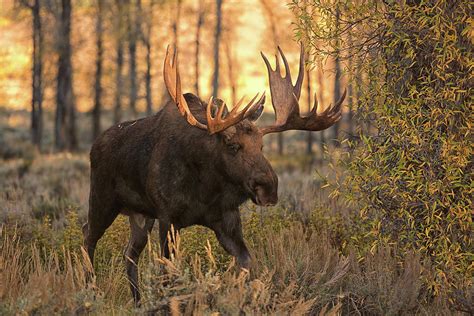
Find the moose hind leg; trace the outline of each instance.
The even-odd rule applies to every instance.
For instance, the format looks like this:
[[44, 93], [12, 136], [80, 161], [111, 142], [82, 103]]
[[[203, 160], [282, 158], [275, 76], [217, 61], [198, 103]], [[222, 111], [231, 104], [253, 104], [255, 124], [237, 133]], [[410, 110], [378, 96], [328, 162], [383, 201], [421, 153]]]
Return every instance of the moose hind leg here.
[[119, 213], [119, 207], [112, 201], [95, 198], [91, 195], [89, 202], [88, 222], [82, 228], [84, 240], [84, 245], [92, 265], [94, 262], [94, 253], [98, 240], [102, 237], [106, 230], [113, 222]]
[[139, 257], [148, 242], [148, 235], [151, 231], [154, 223], [154, 219], [148, 218], [140, 214], [135, 213], [129, 217], [131, 232], [130, 239], [124, 254], [127, 277], [130, 284], [130, 287], [135, 304], [138, 305], [140, 300], [140, 293], [138, 287], [138, 265]]

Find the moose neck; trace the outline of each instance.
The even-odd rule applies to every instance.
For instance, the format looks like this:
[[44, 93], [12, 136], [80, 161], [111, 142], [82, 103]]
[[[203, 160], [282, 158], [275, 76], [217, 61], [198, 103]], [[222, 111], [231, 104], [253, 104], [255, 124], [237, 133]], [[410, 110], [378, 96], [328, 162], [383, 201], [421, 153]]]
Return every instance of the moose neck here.
[[[213, 208], [226, 209], [234, 209], [247, 200], [247, 196], [243, 188], [239, 184], [234, 182], [226, 176], [222, 160], [222, 149], [220, 145], [221, 140], [219, 134], [211, 135], [207, 132], [190, 125], [186, 121], [179, 113], [174, 104], [170, 102], [165, 109], [166, 117], [159, 124], [163, 127], [162, 132], [166, 140], [168, 150], [163, 153], [167, 162], [162, 165], [167, 167], [162, 169], [156, 177], [166, 178], [167, 188], [162, 188], [172, 196], [172, 192], [186, 192], [185, 196], [182, 196], [186, 203], [195, 206], [199, 205]], [[187, 93], [186, 98], [192, 110], [198, 119], [202, 119], [204, 110], [198, 98]]]
[[200, 136], [188, 139], [199, 149], [195, 152], [186, 151], [186, 157], [187, 165], [192, 168], [191, 172], [195, 173], [197, 182], [195, 188], [202, 202], [206, 204], [216, 204], [213, 206], [225, 209], [236, 208], [248, 198], [242, 186], [235, 182], [225, 174], [225, 168], [222, 161], [222, 150], [220, 143], [219, 135], [210, 135], [194, 128], [193, 134], [195, 133]]

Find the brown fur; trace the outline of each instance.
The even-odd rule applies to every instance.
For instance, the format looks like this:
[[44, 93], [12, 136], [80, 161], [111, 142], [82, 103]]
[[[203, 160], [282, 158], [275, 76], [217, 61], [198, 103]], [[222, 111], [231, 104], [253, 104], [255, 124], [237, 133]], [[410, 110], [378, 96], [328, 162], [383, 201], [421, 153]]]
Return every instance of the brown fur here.
[[[97, 242], [120, 212], [130, 216], [131, 237], [125, 253], [127, 273], [135, 302], [141, 300], [137, 288], [138, 274], [137, 265], [139, 256], [147, 242], [147, 235], [153, 229], [154, 220], [158, 218], [161, 243], [164, 256], [169, 256], [166, 237], [172, 224], [177, 229], [198, 224], [213, 229], [223, 247], [236, 258], [241, 267], [248, 268], [250, 256], [242, 236], [239, 206], [249, 198], [259, 205], [268, 205], [277, 203], [278, 178], [262, 152], [262, 134], [252, 121], [247, 119], [215, 135], [210, 135], [205, 131], [189, 125], [178, 111], [174, 103], [170, 102], [154, 116], [118, 124], [105, 131], [93, 144], [90, 155], [91, 165], [91, 182], [88, 221], [84, 226], [85, 247], [92, 262]], [[195, 117], [204, 123], [204, 104], [199, 98], [191, 94], [186, 94], [185, 98]]]

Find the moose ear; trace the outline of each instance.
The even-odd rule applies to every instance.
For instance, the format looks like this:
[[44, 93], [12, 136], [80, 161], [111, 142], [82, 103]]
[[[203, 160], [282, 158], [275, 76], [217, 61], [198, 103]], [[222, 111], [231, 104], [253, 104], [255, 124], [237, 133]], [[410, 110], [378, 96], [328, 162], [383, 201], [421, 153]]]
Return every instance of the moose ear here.
[[258, 109], [249, 116], [248, 117], [249, 120], [253, 122], [257, 120], [261, 115], [262, 114], [264, 109], [264, 105], [262, 104], [261, 104]]

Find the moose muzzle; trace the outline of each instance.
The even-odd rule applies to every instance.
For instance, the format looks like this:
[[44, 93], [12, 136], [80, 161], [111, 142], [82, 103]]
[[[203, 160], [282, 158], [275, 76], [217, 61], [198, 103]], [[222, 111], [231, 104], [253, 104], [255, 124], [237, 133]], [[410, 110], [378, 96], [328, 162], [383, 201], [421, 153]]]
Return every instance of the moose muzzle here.
[[249, 183], [250, 189], [252, 193], [251, 198], [254, 203], [260, 206], [266, 206], [275, 205], [278, 201], [278, 178], [268, 162], [266, 161], [265, 168], [262, 170], [255, 172]]

